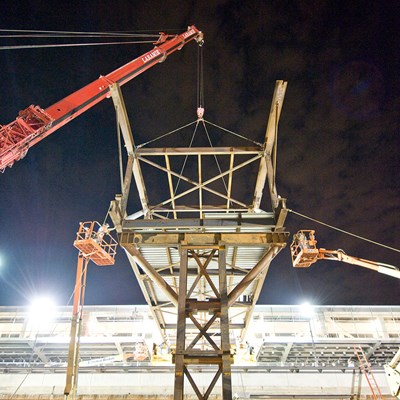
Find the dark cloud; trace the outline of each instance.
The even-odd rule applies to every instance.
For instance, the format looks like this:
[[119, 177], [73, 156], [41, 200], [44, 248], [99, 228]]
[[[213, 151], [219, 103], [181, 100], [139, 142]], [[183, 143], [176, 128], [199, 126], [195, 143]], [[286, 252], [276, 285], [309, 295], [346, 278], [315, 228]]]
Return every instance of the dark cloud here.
[[[181, 31], [193, 23], [205, 32], [204, 63], [206, 119], [258, 141], [263, 140], [275, 80], [282, 79], [289, 81], [279, 129], [277, 186], [280, 194], [288, 199], [289, 208], [392, 247], [399, 248], [400, 186], [398, 182], [400, 86], [398, 76], [400, 52], [398, 44], [400, 5], [394, 1], [339, 4], [333, 1], [220, 1], [210, 2], [155, 1], [115, 2], [89, 1], [77, 8], [75, 4], [65, 3], [52, 7], [42, 2], [19, 2], [3, 7], [2, 28], [91, 31], [168, 30]], [[0, 305], [24, 304], [34, 292], [49, 290], [59, 293], [61, 303], [66, 303], [73, 286], [77, 253], [72, 244], [79, 221], [104, 218], [109, 202], [120, 189], [114, 113], [111, 101], [106, 100], [31, 149], [26, 158], [0, 177], [0, 217], [3, 229], [0, 235], [0, 250], [6, 260], [0, 268]], [[0, 53], [1, 124], [11, 122], [20, 110], [31, 104], [38, 104], [45, 108], [103, 74], [107, 73], [143, 53], [149, 47], [135, 46], [6, 51]], [[305, 270], [292, 270], [289, 253], [286, 248], [271, 265], [261, 300], [272, 303], [297, 303], [306, 297], [322, 304], [397, 304], [398, 280], [343, 264], [322, 263]], [[190, 44], [124, 87], [123, 91], [136, 142], [141, 143], [195, 119], [197, 46]], [[88, 303], [135, 303], [144, 301], [122, 250], [116, 268], [90, 270], [87, 298]], [[286, 225], [292, 233], [301, 228], [317, 228], [319, 244], [326, 248], [342, 248], [355, 256], [399, 265], [397, 253], [342, 234], [290, 214]], [[215, 144], [224, 145], [241, 142], [213, 130], [211, 137]], [[253, 181], [236, 178], [243, 194], [252, 195]], [[149, 184], [150, 196], [165, 198], [162, 186]], [[190, 141], [190, 133], [170, 138], [172, 145], [178, 140]], [[130, 205], [134, 211], [139, 207], [137, 196], [132, 193]], [[268, 196], [264, 196], [264, 208], [270, 208]], [[153, 172], [149, 168], [149, 182], [153, 181]]]

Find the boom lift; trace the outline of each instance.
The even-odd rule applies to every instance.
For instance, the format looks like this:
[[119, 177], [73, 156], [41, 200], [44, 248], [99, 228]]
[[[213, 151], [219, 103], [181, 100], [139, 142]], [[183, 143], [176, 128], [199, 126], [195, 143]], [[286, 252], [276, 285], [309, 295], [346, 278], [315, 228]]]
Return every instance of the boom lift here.
[[384, 366], [385, 371], [387, 379], [392, 395], [400, 399], [400, 348], [396, 354], [390, 362]]
[[71, 399], [75, 400], [76, 396], [79, 361], [79, 352], [81, 328], [87, 272], [87, 269], [90, 259], [98, 266], [105, 266], [114, 265], [115, 261], [116, 249], [118, 244], [110, 234], [107, 225], [100, 225], [97, 221], [81, 222], [74, 245], [79, 251], [76, 276], [76, 281], [74, 291], [74, 298], [70, 332], [70, 339], [67, 364], [66, 385], [64, 391], [66, 398], [72, 393]]
[[340, 261], [360, 266], [366, 268], [400, 279], [400, 271], [394, 266], [377, 262], [367, 260], [347, 255], [343, 250], [327, 250], [323, 248], [318, 249], [316, 246], [317, 241], [315, 239], [314, 230], [300, 230], [294, 235], [292, 243], [290, 247], [293, 267], [300, 268], [306, 268], [319, 260], [327, 260]]
[[[394, 266], [367, 260], [347, 255], [343, 250], [327, 250], [323, 248], [318, 249], [316, 246], [315, 234], [315, 230], [299, 230], [293, 237], [293, 241], [290, 247], [293, 267], [298, 268], [306, 268], [321, 259], [328, 260], [340, 261], [360, 266], [366, 268], [400, 279], [400, 271]], [[386, 376], [392, 395], [400, 399], [400, 349], [389, 364], [384, 366]], [[354, 350], [360, 364], [360, 368], [364, 373], [374, 399], [383, 398], [380, 390], [375, 380], [370, 366], [361, 346], [354, 346]]]
[[0, 125], [0, 171], [12, 166], [14, 162], [23, 158], [31, 147], [43, 139], [104, 99], [110, 96], [110, 86], [114, 84], [121, 86], [153, 66], [164, 61], [168, 55], [182, 48], [188, 42], [195, 40], [201, 45], [203, 44], [203, 34], [194, 26], [189, 26], [187, 30], [181, 34], [170, 38], [169, 35], [161, 34], [153, 49], [105, 76], [101, 76], [93, 82], [71, 94], [58, 102], [45, 109], [32, 105], [20, 112], [16, 120], [4, 126]]

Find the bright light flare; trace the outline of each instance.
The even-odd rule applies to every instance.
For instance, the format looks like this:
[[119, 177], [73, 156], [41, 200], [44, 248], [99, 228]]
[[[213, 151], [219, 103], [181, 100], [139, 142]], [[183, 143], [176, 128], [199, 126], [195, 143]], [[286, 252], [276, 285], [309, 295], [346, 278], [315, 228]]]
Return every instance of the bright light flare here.
[[314, 306], [312, 305], [308, 302], [303, 302], [299, 307], [299, 308], [301, 315], [307, 318], [312, 318], [314, 314]]
[[56, 311], [56, 304], [52, 298], [48, 297], [40, 297], [33, 300], [29, 309], [29, 313], [30, 319], [33, 323], [45, 323], [50, 321], [54, 318]]

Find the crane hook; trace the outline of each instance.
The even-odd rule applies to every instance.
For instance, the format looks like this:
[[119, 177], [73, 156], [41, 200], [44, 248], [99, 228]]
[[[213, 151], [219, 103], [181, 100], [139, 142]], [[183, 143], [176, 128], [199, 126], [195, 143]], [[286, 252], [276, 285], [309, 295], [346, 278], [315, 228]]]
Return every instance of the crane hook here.
[[197, 110], [197, 114], [198, 120], [202, 120], [204, 115], [205, 109], [202, 107], [198, 107]]

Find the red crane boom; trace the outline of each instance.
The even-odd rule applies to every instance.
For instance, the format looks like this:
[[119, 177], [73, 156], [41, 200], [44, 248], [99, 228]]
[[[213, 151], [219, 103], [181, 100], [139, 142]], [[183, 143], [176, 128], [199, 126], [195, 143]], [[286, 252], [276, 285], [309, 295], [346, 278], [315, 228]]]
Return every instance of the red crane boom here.
[[189, 26], [186, 32], [169, 39], [168, 35], [162, 34], [152, 50], [144, 54], [105, 76], [101, 76], [86, 86], [78, 90], [44, 110], [40, 107], [31, 105], [27, 109], [20, 111], [19, 115], [16, 120], [7, 125], [0, 126], [0, 171], [12, 166], [14, 162], [23, 158], [31, 147], [87, 110], [109, 96], [109, 85], [117, 83], [121, 86], [158, 63], [163, 62], [169, 54], [181, 49], [189, 41], [195, 40], [201, 45], [203, 41], [203, 34], [194, 26]]

